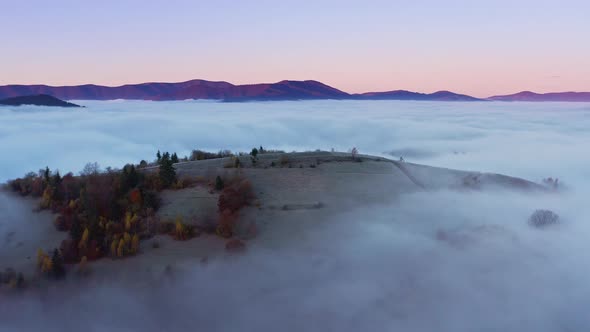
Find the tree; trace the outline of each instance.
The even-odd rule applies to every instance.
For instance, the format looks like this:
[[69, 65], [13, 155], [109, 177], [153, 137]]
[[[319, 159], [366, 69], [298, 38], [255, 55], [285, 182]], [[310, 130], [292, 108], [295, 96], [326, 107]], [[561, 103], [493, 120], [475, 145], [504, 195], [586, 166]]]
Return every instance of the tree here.
[[128, 164], [124, 166], [120, 176], [121, 182], [121, 192], [126, 193], [130, 189], [134, 188], [138, 186], [140, 182], [140, 175], [137, 171], [134, 165]]
[[100, 167], [98, 163], [96, 162], [92, 163], [87, 163], [84, 167], [82, 171], [80, 173], [81, 176], [86, 176], [95, 175], [99, 173], [100, 171]]
[[53, 183], [52, 181], [53, 186], [57, 188], [61, 183], [62, 178], [59, 172], [59, 170], [58, 169], [53, 177]]
[[256, 158], [259, 152], [257, 148], [253, 148], [250, 154], [255, 158]]
[[116, 257], [117, 255], [118, 238], [114, 238], [111, 244], [110, 248], [110, 252], [112, 257]]
[[70, 235], [71, 239], [77, 242], [81, 240], [83, 233], [83, 229], [79, 218], [74, 218], [70, 229]]
[[125, 253], [124, 251], [125, 249], [125, 242], [123, 238], [122, 237], [119, 241], [117, 249], [117, 257], [123, 257]]
[[133, 254], [134, 254], [138, 253], [139, 249], [139, 237], [137, 233], [135, 233], [131, 240], [131, 250]]
[[358, 153], [358, 151], [356, 147], [353, 147], [351, 151], [352, 159], [355, 160], [356, 160]]
[[78, 247], [80, 249], [85, 249], [87, 246], [89, 235], [89, 231], [86, 227], [79, 242]]
[[58, 249], [54, 249], [53, 255], [51, 261], [52, 264], [51, 273], [54, 278], [59, 279], [63, 278], [65, 275], [65, 269], [63, 263], [63, 259]]
[[44, 176], [43, 174], [46, 185], [47, 184], [51, 183], [50, 182], [50, 177], [51, 173], [49, 168], [47, 166], [44, 171]]
[[88, 273], [87, 260], [88, 260], [86, 256], [83, 256], [80, 261], [80, 262], [78, 266], [78, 273], [82, 275], [86, 275]]
[[168, 152], [165, 152], [160, 161], [159, 173], [159, 177], [162, 184], [165, 189], [169, 187], [176, 182], [176, 172], [172, 161]]
[[162, 157], [160, 150], [158, 150], [156, 155], [157, 159], [158, 164], [159, 163]]
[[223, 190], [224, 186], [224, 184], [222, 179], [219, 175], [216, 177], [215, 184], [215, 189], [218, 190]]
[[173, 153], [171, 157], [172, 164], [173, 163], [178, 163], [179, 161], [179, 159], [176, 153]]

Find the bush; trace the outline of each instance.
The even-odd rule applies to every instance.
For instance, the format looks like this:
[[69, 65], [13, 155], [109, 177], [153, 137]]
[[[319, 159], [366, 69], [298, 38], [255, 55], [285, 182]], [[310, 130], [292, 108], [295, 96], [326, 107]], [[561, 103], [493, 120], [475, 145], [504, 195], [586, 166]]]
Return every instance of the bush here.
[[555, 213], [549, 210], [543, 210], [539, 209], [534, 212], [530, 217], [528, 222], [531, 226], [539, 228], [545, 227], [559, 223], [559, 216]]
[[251, 184], [248, 180], [242, 180], [234, 184], [225, 187], [218, 200], [218, 207], [220, 212], [227, 210], [234, 212], [238, 210], [245, 205], [249, 204], [250, 200], [254, 198], [254, 196]]
[[284, 154], [280, 156], [279, 160], [279, 164], [282, 166], [284, 166], [290, 163], [290, 159], [289, 159], [288, 155]]
[[220, 150], [220, 151], [216, 153], [212, 153], [200, 150], [193, 150], [190, 157], [189, 158], [190, 161], [202, 160], [215, 159], [229, 157], [233, 156], [232, 152], [228, 150]]

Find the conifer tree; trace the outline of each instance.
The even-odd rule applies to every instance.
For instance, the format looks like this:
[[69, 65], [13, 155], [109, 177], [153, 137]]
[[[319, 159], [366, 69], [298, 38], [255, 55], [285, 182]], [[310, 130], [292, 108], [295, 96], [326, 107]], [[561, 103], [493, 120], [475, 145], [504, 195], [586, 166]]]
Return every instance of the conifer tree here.
[[164, 188], [168, 188], [174, 183], [176, 182], [176, 172], [171, 159], [170, 160], [170, 155], [167, 151], [162, 157], [160, 161], [159, 173], [159, 177], [162, 184]]
[[222, 179], [219, 175], [216, 177], [215, 184], [215, 189], [218, 190], [223, 190], [224, 186], [224, 184]]
[[63, 259], [58, 249], [54, 249], [53, 255], [51, 261], [52, 264], [51, 273], [54, 278], [59, 279], [63, 278], [65, 275], [65, 269], [63, 263]]

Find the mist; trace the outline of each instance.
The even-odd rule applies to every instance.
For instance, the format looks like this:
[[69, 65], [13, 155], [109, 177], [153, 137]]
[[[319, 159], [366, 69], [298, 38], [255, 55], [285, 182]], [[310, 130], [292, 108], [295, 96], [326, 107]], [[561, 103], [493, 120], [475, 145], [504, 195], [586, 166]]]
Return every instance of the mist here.
[[[204, 264], [196, 262], [176, 267], [173, 276], [150, 278], [139, 272], [119, 278], [58, 284], [47, 290], [0, 301], [0, 331], [24, 330], [89, 331], [175, 330], [236, 331], [357, 331], [361, 330], [444, 331], [585, 331], [590, 328], [587, 310], [590, 305], [590, 263], [586, 256], [590, 236], [589, 175], [590, 105], [567, 103], [470, 103], [325, 101], [248, 103], [115, 101], [109, 102], [77, 102], [89, 107], [82, 110], [57, 110], [39, 107], [0, 108], [0, 154], [0, 182], [46, 166], [77, 172], [89, 161], [116, 167], [152, 157], [158, 149], [188, 154], [191, 149], [248, 151], [255, 146], [287, 150], [348, 150], [354, 146], [363, 152], [435, 166], [500, 173], [537, 181], [547, 177], [558, 177], [566, 189], [554, 194], [512, 192], [504, 190], [476, 192], [441, 191], [411, 193], [389, 202], [344, 208], [342, 212], [320, 221], [302, 237], [291, 237], [287, 227], [280, 249], [254, 241], [243, 256], [227, 255]], [[526, 223], [533, 210], [543, 208], [557, 212], [561, 224], [545, 229], [535, 229]], [[9, 222], [19, 223], [18, 207], [14, 207]], [[2, 210], [15, 206], [2, 200]]]

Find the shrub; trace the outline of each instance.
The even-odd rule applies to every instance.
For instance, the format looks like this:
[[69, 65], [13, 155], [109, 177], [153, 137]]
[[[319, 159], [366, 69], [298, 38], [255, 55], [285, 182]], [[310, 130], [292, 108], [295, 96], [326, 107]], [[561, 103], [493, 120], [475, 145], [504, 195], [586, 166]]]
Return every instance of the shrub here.
[[248, 204], [254, 196], [251, 183], [247, 180], [241, 180], [234, 184], [225, 187], [218, 200], [218, 207], [220, 212], [227, 210], [234, 212], [238, 210], [242, 207]]
[[545, 227], [559, 223], [559, 216], [555, 213], [549, 210], [543, 210], [539, 209], [534, 212], [530, 217], [528, 222], [531, 226], [539, 228]]
[[228, 150], [220, 150], [220, 151], [216, 153], [212, 153], [200, 150], [193, 150], [190, 157], [188, 159], [192, 161], [201, 160], [215, 159], [229, 157], [233, 156], [232, 152]]
[[288, 155], [284, 154], [280, 156], [279, 160], [279, 164], [282, 166], [284, 166], [290, 163], [290, 159], [289, 159]]

